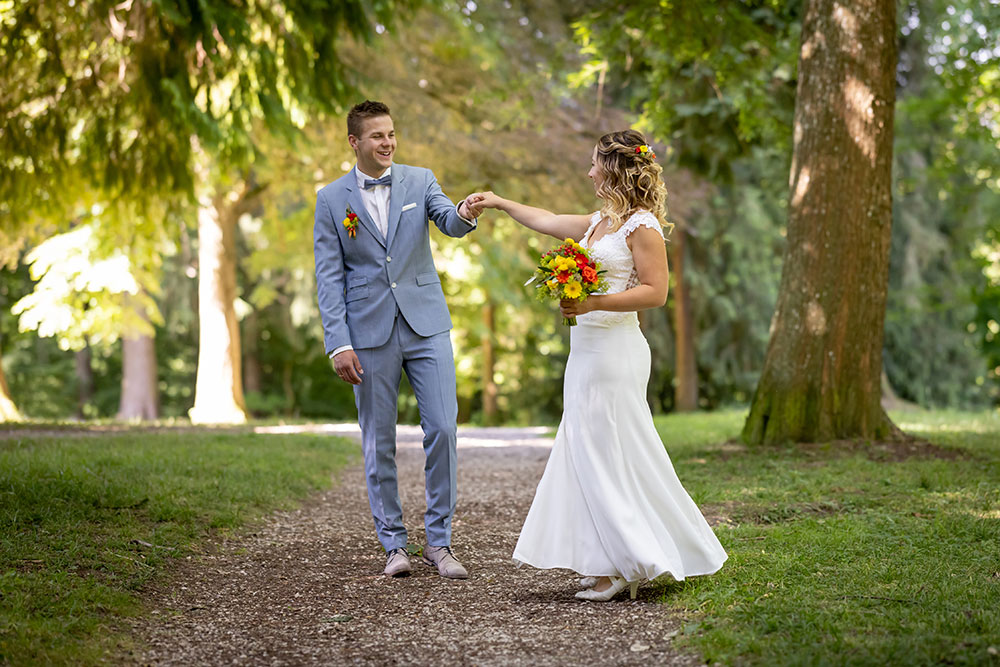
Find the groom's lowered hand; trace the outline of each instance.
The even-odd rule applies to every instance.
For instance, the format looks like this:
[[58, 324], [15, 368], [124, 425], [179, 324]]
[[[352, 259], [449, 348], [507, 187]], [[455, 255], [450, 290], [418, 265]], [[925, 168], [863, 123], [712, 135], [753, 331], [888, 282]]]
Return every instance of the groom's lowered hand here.
[[346, 382], [356, 385], [362, 382], [361, 376], [364, 372], [356, 353], [351, 349], [338, 353], [334, 358], [334, 363], [335, 371], [340, 378]]

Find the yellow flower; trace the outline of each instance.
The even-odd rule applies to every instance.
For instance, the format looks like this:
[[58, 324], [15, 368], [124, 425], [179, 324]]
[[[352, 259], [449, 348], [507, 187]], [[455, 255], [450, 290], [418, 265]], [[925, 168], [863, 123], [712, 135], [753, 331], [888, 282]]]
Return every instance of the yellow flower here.
[[557, 280], [555, 279], [551, 279], [546, 282], [546, 284], [550, 290], [555, 290], [558, 288], [559, 284]]
[[566, 271], [571, 271], [577, 268], [577, 264], [576, 261], [570, 258], [559, 256], [556, 261], [556, 269], [561, 272]]
[[575, 243], [576, 243], [575, 240], [569, 237], [567, 237], [564, 241], [564, 243], [572, 245]]
[[582, 285], [578, 282], [570, 282], [565, 285], [564, 292], [564, 296], [568, 299], [576, 299], [581, 295], [582, 291]]

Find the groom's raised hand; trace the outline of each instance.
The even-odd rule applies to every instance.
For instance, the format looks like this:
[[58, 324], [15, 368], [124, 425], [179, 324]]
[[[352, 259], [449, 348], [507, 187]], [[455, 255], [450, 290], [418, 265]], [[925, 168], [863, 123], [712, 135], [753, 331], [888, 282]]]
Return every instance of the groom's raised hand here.
[[362, 381], [361, 376], [364, 372], [356, 354], [352, 349], [341, 352], [334, 357], [334, 363], [335, 371], [340, 378], [346, 382], [356, 385], [361, 384]]
[[470, 195], [464, 199], [462, 203], [459, 206], [458, 214], [468, 220], [472, 220], [477, 218], [482, 214], [483, 207], [478, 205], [474, 199], [475, 195]]

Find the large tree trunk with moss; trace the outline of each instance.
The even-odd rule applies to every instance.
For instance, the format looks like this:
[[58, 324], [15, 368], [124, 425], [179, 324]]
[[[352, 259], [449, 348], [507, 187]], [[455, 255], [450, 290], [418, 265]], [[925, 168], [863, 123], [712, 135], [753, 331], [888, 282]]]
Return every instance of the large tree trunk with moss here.
[[742, 436], [750, 444], [789, 441], [826, 441], [842, 438], [885, 438], [898, 433], [880, 405], [880, 382], [892, 215], [891, 176], [896, 57], [895, 0], [809, 0], [804, 16], [796, 103], [787, 250], [766, 360]]
[[198, 225], [199, 257], [199, 353], [194, 406], [188, 412], [193, 423], [244, 423], [247, 418], [242, 383], [239, 327], [234, 305], [237, 295], [235, 237], [237, 221], [242, 210], [242, 195], [231, 201], [222, 193], [208, 194], [203, 192], [199, 197]]
[[3, 369], [2, 362], [2, 358], [0, 358], [0, 422], [15, 421], [21, 421], [23, 418], [12, 399]]
[[671, 237], [670, 253], [674, 283], [674, 301], [673, 316], [675, 332], [675, 357], [676, 363], [674, 397], [674, 409], [679, 412], [687, 412], [696, 410], [698, 406], [698, 380], [695, 353], [695, 338], [689, 285], [685, 278], [685, 231], [682, 225], [677, 224]]

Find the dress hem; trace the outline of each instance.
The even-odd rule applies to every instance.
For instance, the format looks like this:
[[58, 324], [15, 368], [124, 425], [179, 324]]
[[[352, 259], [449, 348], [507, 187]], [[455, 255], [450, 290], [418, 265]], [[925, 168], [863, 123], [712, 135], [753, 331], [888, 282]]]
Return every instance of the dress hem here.
[[[536, 565], [526, 560], [519, 559], [516, 556], [511, 558], [517, 569], [523, 565], [527, 565], [536, 569], [542, 570], [563, 569], [574, 572], [581, 576], [606, 577], [619, 577], [622, 575], [618, 572], [590, 572], [580, 571], [568, 565]], [[715, 569], [698, 572], [690, 572], [680, 576], [668, 569], [664, 569], [652, 577], [641, 577], [642, 580], [652, 581], [668, 573], [676, 582], [684, 581], [687, 577], [706, 576], [717, 573], [728, 558], [727, 554]]]

